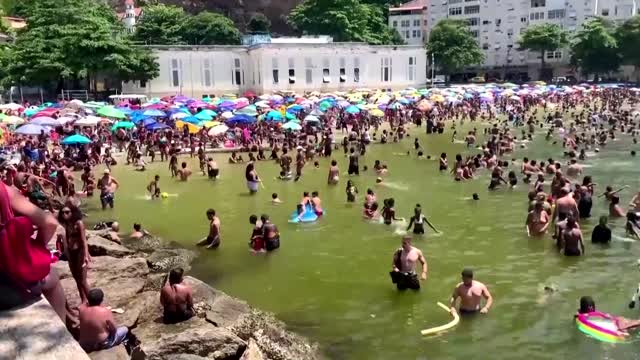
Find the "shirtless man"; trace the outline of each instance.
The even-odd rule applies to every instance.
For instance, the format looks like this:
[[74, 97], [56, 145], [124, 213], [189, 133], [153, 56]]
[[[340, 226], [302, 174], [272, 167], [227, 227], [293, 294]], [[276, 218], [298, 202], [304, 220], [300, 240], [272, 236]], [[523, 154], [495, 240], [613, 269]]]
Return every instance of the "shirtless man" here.
[[280, 247], [280, 234], [276, 225], [271, 222], [268, 215], [264, 214], [261, 217], [263, 236], [264, 241], [265, 239], [265, 247], [267, 251], [272, 251]]
[[582, 165], [578, 164], [576, 159], [572, 159], [570, 160], [570, 164], [567, 168], [566, 172], [568, 177], [575, 178], [576, 178], [582, 174], [583, 170], [583, 169]]
[[565, 256], [579, 256], [584, 254], [585, 250], [584, 251], [583, 237], [580, 229], [572, 215], [567, 218], [567, 223], [565, 228], [560, 234], [562, 250]]
[[82, 348], [87, 352], [97, 351], [111, 348], [120, 344], [128, 337], [130, 329], [136, 327], [135, 323], [131, 328], [123, 327], [117, 327], [111, 311], [109, 308], [102, 306], [104, 295], [101, 289], [91, 289], [88, 293], [88, 302], [84, 303], [79, 306], [79, 342]]
[[336, 160], [332, 160], [331, 162], [331, 166], [329, 170], [328, 179], [328, 184], [331, 185], [337, 185], [339, 180], [339, 169], [337, 165], [337, 161]]
[[216, 214], [215, 209], [208, 209], [206, 213], [207, 218], [210, 222], [209, 227], [209, 232], [208, 236], [196, 245], [202, 246], [206, 244], [208, 249], [217, 249], [221, 243], [220, 238], [220, 221]]
[[322, 216], [323, 214], [322, 202], [317, 191], [313, 191], [310, 200], [313, 207], [316, 215], [318, 216]]
[[527, 234], [530, 236], [540, 236], [545, 234], [550, 224], [548, 213], [544, 209], [544, 201], [535, 201], [534, 209], [529, 212], [526, 220], [526, 224]]
[[416, 263], [419, 262], [422, 264], [422, 272], [420, 278], [420, 280], [426, 280], [427, 276], [428, 268], [426, 260], [421, 250], [412, 246], [411, 242], [412, 240], [411, 236], [404, 236], [402, 239], [402, 247], [396, 250], [393, 256], [391, 276], [392, 282], [396, 284], [398, 290], [412, 289], [416, 290], [420, 289], [420, 282], [417, 275], [415, 271]]
[[620, 204], [620, 198], [616, 195], [615, 195], [611, 197], [611, 201], [609, 205], [609, 216], [615, 218], [627, 216], [625, 212], [619, 204]]
[[[493, 299], [486, 285], [478, 281], [473, 280], [473, 271], [470, 269], [464, 269], [461, 274], [462, 278], [462, 282], [457, 285], [454, 290], [450, 301], [451, 311], [456, 311], [456, 302], [459, 297], [460, 299], [459, 314], [473, 314], [479, 312], [482, 314], [486, 314], [492, 306]], [[486, 301], [485, 307], [481, 307], [481, 300], [483, 297]]]
[[134, 223], [133, 228], [134, 230], [129, 236], [130, 239], [138, 240], [143, 238], [147, 234], [146, 230], [142, 229], [142, 228], [141, 224], [137, 223]]
[[209, 179], [211, 179], [216, 180], [219, 174], [219, 169], [217, 164], [216, 161], [215, 162], [211, 156], [207, 160], [207, 172]]
[[193, 304], [192, 291], [191, 287], [182, 283], [184, 270], [181, 268], [177, 268], [170, 271], [167, 281], [161, 290], [160, 297], [160, 301], [164, 309], [163, 314], [163, 324], [175, 324], [189, 319], [195, 315], [195, 312]]
[[187, 181], [190, 176], [191, 176], [192, 172], [188, 167], [187, 169], [187, 164], [186, 162], [182, 162], [181, 167], [177, 172], [178, 175], [180, 180], [183, 181]]
[[569, 215], [574, 216], [574, 218], [578, 217], [579, 213], [576, 201], [569, 193], [565, 188], [561, 188], [559, 192], [559, 197], [556, 202], [556, 206], [553, 217], [553, 221], [566, 219]]
[[296, 155], [296, 175], [294, 179], [294, 181], [298, 181], [302, 175], [302, 170], [305, 164], [305, 158], [302, 147], [298, 147], [298, 151]]
[[98, 184], [101, 190], [101, 194], [100, 197], [103, 211], [108, 206], [113, 210], [114, 204], [114, 193], [119, 185], [118, 181], [110, 175], [110, 171], [106, 168], [103, 173], [103, 177], [101, 177]]

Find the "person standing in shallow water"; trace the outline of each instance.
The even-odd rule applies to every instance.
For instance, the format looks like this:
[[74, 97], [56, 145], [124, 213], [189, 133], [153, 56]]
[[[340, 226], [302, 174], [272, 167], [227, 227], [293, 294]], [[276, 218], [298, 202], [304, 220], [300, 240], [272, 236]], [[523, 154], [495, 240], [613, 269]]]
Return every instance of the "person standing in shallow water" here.
[[420, 282], [415, 271], [416, 262], [420, 262], [422, 266], [422, 271], [420, 276], [420, 280], [426, 280], [427, 278], [428, 268], [426, 260], [421, 250], [412, 246], [412, 239], [409, 235], [402, 238], [402, 246], [393, 254], [392, 269], [390, 275], [392, 283], [396, 284], [397, 289], [400, 290], [411, 289], [416, 290], [420, 289]]
[[207, 218], [209, 221], [209, 231], [208, 236], [197, 244], [198, 246], [202, 246], [206, 245], [208, 249], [217, 249], [220, 245], [221, 242], [220, 237], [220, 221], [216, 214], [215, 209], [208, 209], [206, 213]]
[[[463, 270], [461, 274], [462, 280], [454, 289], [450, 301], [450, 306], [452, 311], [458, 311], [461, 315], [478, 313], [487, 314], [493, 303], [493, 298], [486, 285], [473, 279], [474, 275], [472, 270], [467, 268]], [[481, 301], [483, 297], [486, 301], [485, 307], [481, 307]], [[456, 303], [460, 297], [459, 312], [456, 308]]]
[[413, 234], [425, 234], [424, 227], [424, 222], [435, 231], [436, 234], [440, 232], [433, 226], [422, 212], [421, 205], [417, 203], [414, 211], [414, 215], [410, 219], [409, 224], [407, 228], [407, 231], [413, 227]]

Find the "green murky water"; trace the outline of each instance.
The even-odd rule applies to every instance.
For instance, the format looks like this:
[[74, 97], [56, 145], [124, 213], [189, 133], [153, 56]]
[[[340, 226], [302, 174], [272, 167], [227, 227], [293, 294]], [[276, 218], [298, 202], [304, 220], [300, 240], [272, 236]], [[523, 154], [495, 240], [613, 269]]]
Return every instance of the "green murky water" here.
[[[123, 185], [117, 194], [115, 211], [90, 211], [93, 220], [117, 218], [125, 229], [137, 220], [153, 233], [189, 246], [207, 234], [206, 208], [217, 210], [222, 222], [222, 246], [216, 251], [202, 251], [191, 273], [213, 285], [260, 308], [273, 312], [293, 329], [320, 343], [329, 359], [550, 359], [573, 358], [598, 359], [637, 359], [640, 355], [637, 344], [604, 344], [580, 334], [571, 319], [581, 295], [593, 295], [600, 310], [630, 317], [640, 317], [640, 311], [626, 308], [640, 276], [635, 262], [640, 256], [639, 244], [624, 240], [623, 222], [612, 223], [616, 237], [610, 247], [597, 247], [586, 241], [586, 257], [569, 259], [557, 254], [551, 238], [529, 240], [524, 231], [527, 186], [488, 193], [488, 173], [482, 172], [479, 179], [459, 184], [437, 170], [437, 162], [397, 155], [413, 148], [413, 137], [403, 143], [371, 146], [361, 166], [379, 159], [388, 164], [391, 172], [387, 180], [393, 187], [376, 187], [377, 198], [394, 197], [399, 216], [409, 217], [416, 202], [421, 203], [425, 213], [444, 234], [415, 239], [414, 245], [422, 249], [429, 263], [429, 279], [420, 292], [399, 293], [388, 278], [392, 253], [400, 245], [400, 236], [391, 228], [361, 220], [362, 194], [374, 184], [375, 176], [371, 171], [353, 179], [361, 192], [356, 205], [345, 204], [345, 175], [337, 188], [325, 185], [329, 159], [320, 159], [321, 169], [306, 168], [299, 183], [275, 181], [279, 169], [271, 162], [260, 162], [257, 168], [267, 187], [255, 196], [247, 196], [243, 165], [226, 165], [226, 155], [218, 155], [222, 178], [214, 183], [197, 173], [187, 184], [170, 179], [166, 163], [152, 165], [150, 170], [143, 174], [119, 165], [112, 172]], [[496, 299], [490, 314], [464, 321], [450, 332], [430, 337], [420, 337], [420, 330], [448, 322], [450, 316], [435, 305], [437, 301], [446, 302], [464, 266], [474, 267], [477, 279], [487, 284]], [[585, 173], [593, 175], [601, 190], [608, 184], [632, 186], [621, 196], [628, 202], [634, 189], [640, 189], [640, 159], [629, 157], [630, 140], [626, 139], [613, 143], [589, 162]], [[282, 232], [282, 247], [274, 254], [253, 256], [246, 247], [251, 230], [248, 216], [267, 212]], [[328, 215], [318, 223], [303, 226], [286, 223], [303, 191], [319, 190]], [[428, 136], [421, 130], [412, 130], [433, 157], [446, 150], [451, 160], [456, 153], [467, 151], [462, 144], [450, 144], [450, 134]], [[514, 156], [528, 156], [541, 159], [561, 154], [560, 145], [550, 146], [539, 133], [530, 150], [519, 150]], [[145, 200], [145, 186], [155, 173], [161, 174], [161, 190], [178, 196], [159, 201]], [[593, 218], [582, 225], [587, 240], [598, 216], [607, 212], [606, 203], [594, 198]], [[554, 283], [560, 291], [545, 298], [541, 287]], [[341, 151], [333, 153], [342, 171], [346, 171], [347, 163]], [[285, 203], [279, 206], [270, 205], [270, 193], [277, 192]], [[474, 192], [480, 193], [480, 202], [466, 200]], [[90, 201], [90, 208], [97, 209], [96, 199]], [[196, 160], [187, 160], [196, 171]]]

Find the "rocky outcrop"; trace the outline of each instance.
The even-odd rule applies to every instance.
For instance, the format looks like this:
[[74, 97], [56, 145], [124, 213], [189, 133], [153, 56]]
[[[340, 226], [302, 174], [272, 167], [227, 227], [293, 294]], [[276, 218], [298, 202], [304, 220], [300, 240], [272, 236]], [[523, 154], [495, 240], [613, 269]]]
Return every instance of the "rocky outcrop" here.
[[[113, 313], [119, 326], [130, 326], [137, 322], [138, 326], [133, 332], [141, 343], [129, 356], [118, 349], [90, 354], [92, 359], [149, 359], [194, 360], [209, 359], [232, 360], [278, 360], [293, 359], [298, 360], [317, 359], [317, 348], [309, 344], [305, 339], [287, 331], [283, 323], [268, 314], [252, 308], [246, 303], [211, 287], [196, 278], [185, 276], [184, 283], [192, 287], [197, 316], [180, 324], [166, 325], [162, 323], [162, 309], [159, 299], [159, 291], [166, 279], [166, 272], [175, 266], [188, 269], [196, 254], [190, 250], [161, 248], [149, 254], [134, 251], [122, 246], [125, 251], [111, 252], [109, 256], [94, 255], [89, 268], [88, 281], [91, 287], [99, 287], [105, 292], [105, 305], [124, 310], [124, 313]], [[61, 261], [53, 265], [58, 271], [68, 300], [72, 306], [79, 304], [77, 287], [66, 262]], [[107, 236], [92, 231], [91, 237]], [[104, 244], [99, 239], [95, 244]]]
[[101, 236], [97, 236], [93, 234], [87, 234], [87, 241], [90, 255], [95, 257], [96, 256], [103, 256], [122, 257], [132, 255], [134, 254], [134, 251], [106, 238]]
[[88, 355], [91, 360], [129, 360], [130, 357], [126, 349], [123, 345], [119, 345], [119, 346], [105, 350], [93, 352]]

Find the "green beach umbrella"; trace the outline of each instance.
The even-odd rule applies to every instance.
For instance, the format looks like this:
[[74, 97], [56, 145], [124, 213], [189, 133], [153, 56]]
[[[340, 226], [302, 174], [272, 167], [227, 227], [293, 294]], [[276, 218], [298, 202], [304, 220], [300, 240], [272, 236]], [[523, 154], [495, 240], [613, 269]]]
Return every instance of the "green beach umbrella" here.
[[97, 111], [97, 115], [98, 114], [105, 117], [120, 119], [125, 119], [126, 117], [125, 113], [111, 106], [104, 106]]
[[114, 131], [118, 129], [131, 129], [135, 127], [135, 124], [131, 122], [125, 121], [119, 121], [121, 122], [117, 122], [112, 126], [111, 130]]

